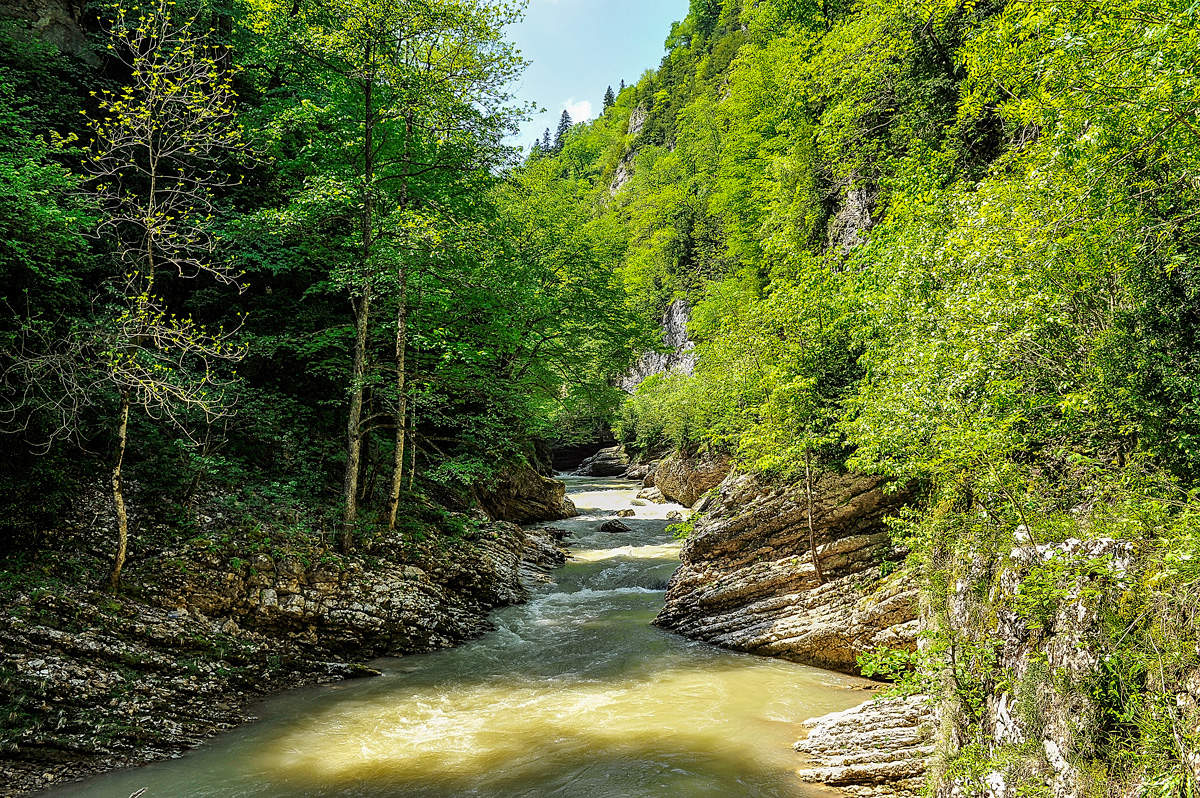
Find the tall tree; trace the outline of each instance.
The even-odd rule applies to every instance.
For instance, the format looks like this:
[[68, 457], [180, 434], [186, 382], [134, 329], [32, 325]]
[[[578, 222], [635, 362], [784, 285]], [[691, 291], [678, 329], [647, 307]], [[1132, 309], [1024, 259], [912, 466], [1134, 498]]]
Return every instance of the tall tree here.
[[553, 143], [548, 126], [544, 131], [541, 143], [541, 148], [543, 152], [549, 153], [553, 152]]
[[[514, 121], [505, 87], [524, 65], [500, 33], [516, 12], [507, 5], [465, 0], [413, 3], [396, 0], [342, 0], [302, 3], [293, 8], [270, 0], [255, 0], [262, 26], [273, 27], [314, 76], [303, 89], [312, 125], [339, 130], [357, 153], [352, 160], [322, 137], [309, 147], [316, 163], [305, 190], [310, 200], [322, 204], [330, 222], [354, 216], [354, 234], [343, 240], [349, 261], [333, 275], [351, 299], [353, 325], [340, 547], [351, 549], [361, 498], [370, 487], [364, 482], [364, 436], [384, 426], [395, 430], [387, 519], [394, 526], [406, 459], [409, 288], [415, 265], [429, 263], [422, 253], [437, 247], [439, 224], [445, 224], [445, 194], [457, 191], [456, 182], [492, 169], [507, 150], [502, 143]], [[380, 309], [394, 307], [390, 370], [379, 368], [380, 348], [373, 345]]]
[[566, 138], [572, 128], [573, 122], [571, 116], [565, 109], [561, 114], [554, 140], [553, 148], [556, 153], [561, 152], [565, 143]]
[[612, 87], [608, 85], [603, 100], [603, 108], [606, 110], [612, 107], [615, 103], [615, 96]]

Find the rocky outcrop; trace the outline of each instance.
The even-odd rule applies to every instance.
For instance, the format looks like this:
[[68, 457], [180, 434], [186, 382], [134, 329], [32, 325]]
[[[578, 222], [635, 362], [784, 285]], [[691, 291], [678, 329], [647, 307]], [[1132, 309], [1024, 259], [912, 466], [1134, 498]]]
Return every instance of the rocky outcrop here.
[[687, 457], [680, 455], [673, 455], [660, 461], [654, 470], [651, 484], [655, 487], [669, 500], [689, 507], [695, 504], [704, 494], [720, 485], [730, 473], [731, 463], [729, 459], [724, 457]]
[[96, 60], [87, 53], [87, 34], [83, 22], [86, 3], [81, 0], [0, 0], [0, 18], [22, 20], [41, 38], [64, 52], [83, 56], [92, 61]]
[[796, 750], [805, 755], [808, 763], [798, 772], [802, 780], [836, 787], [855, 798], [916, 798], [924, 785], [928, 759], [934, 752], [934, 716], [927, 696], [872, 700], [851, 709], [806, 721], [807, 736], [795, 745]]
[[[882, 646], [912, 649], [918, 629], [916, 589], [901, 572], [886, 574], [883, 564], [904, 559], [892, 543], [883, 521], [906, 501], [904, 492], [888, 492], [886, 481], [879, 477], [826, 473], [814, 481], [813, 520], [825, 584], [819, 584], [809, 545], [806, 492], [802, 486], [771, 486], [750, 475], [733, 475], [724, 482], [715, 496], [698, 505], [701, 515], [681, 554], [681, 565], [669, 584], [665, 606], [654, 622], [686, 636], [727, 647], [857, 674], [857, 656]], [[663, 485], [663, 463], [659, 469], [658, 485]]]
[[560, 520], [575, 516], [577, 512], [573, 504], [565, 495], [566, 488], [563, 483], [540, 474], [530, 465], [522, 464], [508, 467], [490, 484], [476, 488], [476, 497], [479, 504], [492, 519], [517, 523], [529, 523]]
[[432, 545], [426, 555], [414, 556], [409, 542], [399, 536], [373, 544], [370, 558], [273, 556], [264, 552], [246, 562], [201, 546], [162, 551], [130, 562], [122, 595], [96, 592], [85, 578], [6, 590], [0, 617], [0, 701], [7, 709], [0, 730], [0, 795], [19, 794], [82, 775], [173, 755], [245, 720], [244, 710], [257, 695], [300, 684], [374, 673], [357, 663], [379, 656], [435, 650], [474, 637], [489, 629], [488, 611], [526, 598], [528, 584], [565, 560], [552, 529], [524, 531], [511, 523], [487, 524], [446, 548]]
[[664, 347], [663, 351], [646, 352], [642, 355], [627, 374], [617, 384], [628, 393], [633, 393], [642, 382], [650, 376], [671, 373], [691, 375], [695, 368], [695, 344], [690, 339], [687, 328], [690, 318], [690, 308], [685, 299], [678, 299], [667, 308], [661, 320], [662, 336]]
[[[1102, 724], [1096, 693], [1086, 687], [1097, 682], [1105, 659], [1115, 653], [1106, 649], [1103, 605], [1122, 590], [1135, 558], [1133, 543], [1108, 539], [1070, 539], [1061, 543], [1035, 545], [1023, 528], [1016, 533], [1019, 544], [998, 565], [983, 556], [963, 566], [950, 602], [950, 621], [966, 644], [986, 644], [996, 659], [985, 674], [972, 674], [983, 685], [984, 697], [978, 713], [967, 711], [951, 693], [939, 706], [946, 762], [966, 753], [981, 776], [963, 777], [952, 768], [937, 775], [933, 795], [944, 798], [984, 795], [988, 798], [1018, 798], [1033, 789], [1052, 798], [1080, 798], [1094, 794], [1095, 778], [1086, 763]], [[1107, 784], [1107, 796], [1141, 794], [1135, 785]], [[1175, 693], [1175, 704], [1183, 704], [1186, 685], [1171, 684], [1161, 689]]]
[[629, 458], [622, 446], [613, 446], [602, 449], [584, 461], [574, 473], [578, 475], [600, 477], [613, 477], [625, 475], [630, 466]]

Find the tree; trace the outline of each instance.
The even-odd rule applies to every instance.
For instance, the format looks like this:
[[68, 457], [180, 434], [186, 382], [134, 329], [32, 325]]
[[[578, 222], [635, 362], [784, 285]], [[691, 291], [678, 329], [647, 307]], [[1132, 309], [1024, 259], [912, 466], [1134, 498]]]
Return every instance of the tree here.
[[221, 174], [231, 158], [242, 152], [241, 132], [235, 114], [231, 75], [217, 65], [218, 53], [203, 41], [197, 18], [176, 19], [169, 0], [160, 0], [156, 6], [138, 13], [118, 8], [109, 48], [131, 73], [131, 83], [119, 91], [99, 91], [85, 163], [90, 190], [101, 214], [97, 235], [112, 242], [123, 273], [108, 286], [115, 296], [110, 310], [82, 335], [77, 351], [98, 353], [104, 379], [119, 395], [111, 484], [118, 525], [118, 546], [109, 582], [116, 589], [127, 552], [128, 524], [122, 470], [129, 438], [130, 410], [135, 406], [186, 431], [188, 414], [200, 414], [207, 422], [227, 412], [220, 363], [239, 360], [242, 353], [225, 330], [213, 330], [172, 310], [159, 287], [166, 279], [207, 277], [222, 285], [237, 285], [238, 274], [231, 264], [217, 257], [213, 234], [214, 190], [233, 182]]
[[[277, 26], [276, 39], [298, 49], [299, 58], [318, 76], [303, 87], [304, 107], [313, 126], [338, 130], [357, 155], [347, 160], [344, 149], [322, 138], [311, 143], [317, 172], [308, 177], [307, 199], [323, 205], [331, 224], [354, 217], [354, 234], [344, 239], [349, 261], [332, 275], [351, 298], [354, 332], [349, 380], [340, 547], [347, 552], [352, 546], [361, 497], [366, 495], [363, 442], [371, 431], [389, 426], [395, 435], [387, 513], [388, 524], [393, 527], [405, 473], [407, 433], [412, 427], [408, 403], [409, 290], [416, 266], [428, 267], [427, 253], [439, 245], [440, 230], [447, 226], [445, 196], [497, 164], [515, 117], [505, 87], [525, 64], [500, 34], [516, 13], [507, 5], [460, 0], [415, 4], [392, 0], [343, 0], [297, 4], [293, 16], [272, 0], [257, 0], [258, 15], [264, 27]], [[379, 365], [381, 350], [375, 344], [380, 303], [395, 308], [390, 370]], [[389, 410], [371, 406], [391, 401]]]
[[612, 88], [610, 85], [606, 90], [603, 100], [603, 108], [606, 110], [612, 107], [615, 103], [615, 96]]
[[541, 148], [544, 153], [552, 153], [554, 150], [549, 128], [545, 128], [541, 142]]
[[554, 140], [553, 149], [555, 153], [561, 152], [565, 143], [566, 138], [572, 127], [573, 123], [568, 111], [564, 110], [561, 115]]

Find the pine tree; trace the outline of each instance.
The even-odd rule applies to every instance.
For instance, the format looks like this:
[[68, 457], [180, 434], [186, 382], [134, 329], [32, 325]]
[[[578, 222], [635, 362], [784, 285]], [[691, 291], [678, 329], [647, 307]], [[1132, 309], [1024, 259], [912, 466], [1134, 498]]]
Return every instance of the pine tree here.
[[564, 110], [560, 118], [554, 141], [553, 147], [555, 153], [561, 152], [565, 143], [566, 137], [574, 123], [568, 112]]
[[553, 145], [549, 128], [546, 128], [541, 141], [541, 150], [545, 153], [551, 153], [553, 150]]
[[623, 92], [626, 88], [626, 84], [623, 78], [620, 82], [620, 91]]
[[603, 106], [605, 110], [611, 108], [615, 103], [615, 96], [612, 87], [608, 86], [603, 99]]

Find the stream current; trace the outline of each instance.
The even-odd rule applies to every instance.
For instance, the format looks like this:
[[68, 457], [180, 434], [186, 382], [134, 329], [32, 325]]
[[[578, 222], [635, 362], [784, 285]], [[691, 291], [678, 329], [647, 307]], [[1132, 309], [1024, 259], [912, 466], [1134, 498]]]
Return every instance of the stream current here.
[[[653, 505], [634, 499], [638, 486], [625, 480], [566, 477], [569, 493], [582, 515], [553, 525], [570, 531], [571, 560], [525, 604], [496, 612], [494, 633], [455, 649], [374, 662], [384, 676], [290, 691], [256, 706], [257, 721], [215, 739], [181, 758], [116, 772], [56, 791], [52, 795], [121, 798], [146, 787], [145, 798], [373, 797], [592, 798], [817, 797], [831, 792], [799, 783], [794, 773], [801, 760], [791, 749], [801, 721], [865, 701], [861, 680], [786, 662], [729, 652], [669, 634], [649, 624], [663, 602], [663, 587], [678, 564], [679, 545], [666, 530], [669, 512], [683, 510], [677, 505]], [[622, 509], [636, 510], [627, 533], [600, 533], [599, 525]]]

